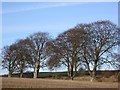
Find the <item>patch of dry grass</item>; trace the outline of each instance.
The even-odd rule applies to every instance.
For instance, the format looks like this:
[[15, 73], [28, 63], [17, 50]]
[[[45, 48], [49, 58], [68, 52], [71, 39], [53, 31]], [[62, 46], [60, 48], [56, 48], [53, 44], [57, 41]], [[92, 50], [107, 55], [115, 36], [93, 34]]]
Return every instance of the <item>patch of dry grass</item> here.
[[[118, 78], [116, 78], [113, 76], [109, 77], [110, 78], [106, 77], [100, 77], [96, 78], [96, 80], [94, 81], [99, 82], [118, 82]], [[75, 80], [82, 81], [90, 81], [91, 79], [91, 77], [89, 76], [81, 76], [83, 77], [79, 76], [81, 77], [75, 77]]]
[[28, 78], [9, 78], [5, 77], [7, 78], [2, 78], [2, 87], [5, 88], [116, 88], [118, 87], [118, 83], [116, 82], [112, 83], [114, 82], [107, 82], [109, 83], [101, 82], [97, 82], [83, 81], [79, 81], [65, 80], [61, 80], [45, 79], [34, 79], [30, 78], [32, 79]]

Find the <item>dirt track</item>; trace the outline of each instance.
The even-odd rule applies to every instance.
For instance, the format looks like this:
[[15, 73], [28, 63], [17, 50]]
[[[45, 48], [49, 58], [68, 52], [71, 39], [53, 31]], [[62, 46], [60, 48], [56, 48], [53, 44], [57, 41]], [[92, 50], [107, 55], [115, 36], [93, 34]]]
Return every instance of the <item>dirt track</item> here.
[[107, 83], [109, 82], [105, 83], [107, 82], [98, 82], [82, 81], [78, 81], [64, 80], [60, 80], [44, 79], [36, 79], [20, 78], [2, 78], [2, 88], [116, 88], [118, 87], [118, 83], [116, 81], [115, 83], [111, 82]]

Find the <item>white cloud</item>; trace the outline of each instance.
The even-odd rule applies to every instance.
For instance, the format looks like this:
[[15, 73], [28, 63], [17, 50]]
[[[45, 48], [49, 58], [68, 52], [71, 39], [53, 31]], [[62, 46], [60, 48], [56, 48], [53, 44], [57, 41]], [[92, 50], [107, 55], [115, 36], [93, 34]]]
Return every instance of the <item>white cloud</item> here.
[[[68, 24], [64, 25], [66, 24], [47, 24], [43, 25], [34, 25], [36, 26], [32, 25], [22, 25], [10, 26], [4, 27], [2, 32], [3, 34], [4, 35], [15, 34], [19, 33], [22, 34], [20, 33], [25, 34], [29, 34], [34, 33], [40, 31], [44, 32], [53, 33], [53, 32], [57, 34], [63, 31], [73, 27], [73, 25], [72, 24], [66, 25]], [[58, 28], [59, 26], [59, 30]]]
[[52, 8], [57, 7], [62, 7], [66, 6], [75, 5], [84, 4], [82, 3], [51, 3], [53, 4], [45, 5], [40, 5], [36, 4], [38, 5], [28, 6], [19, 8], [15, 8], [9, 9], [11, 8], [5, 9], [4, 8], [2, 12], [3, 14], [10, 13], [20, 12], [33, 10], [40, 9]]

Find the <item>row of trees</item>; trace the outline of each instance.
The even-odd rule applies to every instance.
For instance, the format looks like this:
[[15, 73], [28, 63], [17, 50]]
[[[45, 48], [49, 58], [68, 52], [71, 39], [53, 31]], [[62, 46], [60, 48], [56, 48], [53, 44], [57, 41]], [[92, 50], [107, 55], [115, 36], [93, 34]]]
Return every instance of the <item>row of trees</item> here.
[[9, 73], [9, 75], [7, 76], [11, 77], [12, 73], [15, 72], [20, 72], [20, 77], [22, 77], [24, 71], [28, 68], [33, 68], [34, 70], [34, 78], [38, 78], [37, 77], [40, 67], [45, 67], [45, 60], [47, 59], [46, 48], [46, 44], [50, 39], [47, 33], [37, 32], [39, 33], [36, 33], [32, 35], [31, 35], [25, 39], [16, 41], [15, 43], [9, 46], [5, 46], [2, 51], [2, 59], [3, 57], [2, 64], [3, 68], [4, 68], [8, 69]]
[[109, 21], [98, 21], [88, 24], [80, 24], [62, 33], [55, 39], [51, 39], [51, 37], [46, 33], [39, 32], [32, 35], [31, 35], [25, 39], [21, 40], [19, 40], [13, 44], [9, 46], [5, 46], [2, 51], [2, 59], [3, 57], [2, 64], [3, 68], [7, 68], [9, 72], [9, 77], [14, 72], [20, 72], [20, 77], [22, 77], [24, 71], [28, 68], [33, 68], [34, 70], [34, 78], [37, 78], [39, 71], [40, 68], [47, 67], [51, 70], [53, 70], [60, 67], [64, 65], [66, 68], [67, 66], [68, 73], [68, 77], [72, 79], [74, 78], [78, 69], [82, 66], [84, 66], [87, 70], [92, 78], [93, 81], [96, 77], [96, 70], [100, 68], [105, 64], [117, 67], [118, 70], [120, 66], [120, 55], [117, 53], [115, 53], [115, 49], [120, 43], [119, 39], [120, 31], [118, 27], [116, 25]]

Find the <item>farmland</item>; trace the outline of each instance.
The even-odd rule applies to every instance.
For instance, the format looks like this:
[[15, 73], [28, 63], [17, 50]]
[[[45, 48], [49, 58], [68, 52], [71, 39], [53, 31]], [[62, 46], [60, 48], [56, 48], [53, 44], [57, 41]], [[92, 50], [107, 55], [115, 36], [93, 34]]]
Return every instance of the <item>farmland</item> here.
[[55, 79], [57, 80], [53, 79], [40, 79], [24, 78], [11, 78], [3, 77], [2, 80], [2, 87], [5, 88], [116, 88], [118, 87], [118, 83], [116, 82], [106, 82], [108, 83], [104, 82], [99, 82], [95, 83], [97, 82], [83, 81], [79, 81], [65, 80], [61, 80]]
[[118, 74], [119, 71], [100, 71], [96, 72], [98, 73], [96, 81], [92, 82], [90, 82], [91, 77], [88, 75], [87, 71], [78, 72], [77, 76], [72, 80], [68, 79], [67, 74], [67, 72], [40, 72], [38, 76], [40, 77], [36, 79], [31, 78], [33, 77], [33, 73], [31, 72], [27, 73], [29, 72], [23, 74], [23, 78], [19, 78], [19, 73], [17, 74], [13, 74], [11, 78], [8, 78], [7, 75], [3, 75], [2, 80], [2, 87], [5, 88], [118, 88], [118, 80], [117, 82], [118, 78], [114, 75]]

